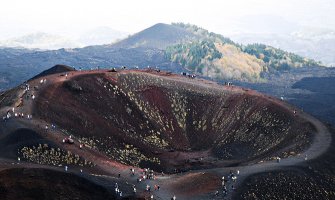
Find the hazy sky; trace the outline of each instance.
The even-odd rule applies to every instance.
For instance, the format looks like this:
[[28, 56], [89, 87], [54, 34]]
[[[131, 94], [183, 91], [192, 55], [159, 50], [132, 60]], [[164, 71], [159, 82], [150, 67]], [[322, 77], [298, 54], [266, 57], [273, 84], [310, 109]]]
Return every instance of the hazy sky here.
[[271, 24], [271, 20], [281, 19], [289, 21], [293, 24], [314, 26], [335, 29], [335, 0], [228, 0], [163, 0], [93, 0], [0, 0], [0, 39], [7, 37], [21, 35], [31, 32], [39, 31], [68, 34], [75, 34], [83, 30], [101, 26], [107, 26], [119, 30], [131, 33], [137, 32], [154, 24], [160, 22], [168, 23], [175, 22], [182, 22], [195, 24], [205, 28], [222, 34], [229, 33], [246, 23], [251, 23], [250, 26], [256, 25], [263, 22], [256, 22], [257, 18], [249, 17], [256, 15], [265, 15], [264, 19], [267, 24]]

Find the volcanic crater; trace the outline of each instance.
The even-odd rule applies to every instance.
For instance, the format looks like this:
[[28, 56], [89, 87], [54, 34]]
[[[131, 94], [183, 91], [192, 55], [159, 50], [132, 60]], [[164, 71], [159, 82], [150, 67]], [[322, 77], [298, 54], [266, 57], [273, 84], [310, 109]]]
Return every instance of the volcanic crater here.
[[[111, 159], [125, 165], [141, 167], [149, 167], [157, 171], [161, 171], [170, 173], [188, 170], [241, 165], [264, 160], [277, 156], [283, 157], [298, 154], [309, 146], [313, 138], [314, 127], [310, 122], [296, 114], [295, 108], [277, 99], [266, 96], [251, 90], [234, 86], [220, 85], [211, 81], [152, 70], [121, 70], [117, 72], [105, 70], [84, 72], [66, 72], [66, 77], [62, 74], [52, 74], [45, 77], [47, 82], [36, 88], [37, 97], [32, 106], [33, 117], [45, 120], [51, 124], [55, 124], [81, 143], [90, 148], [99, 151]], [[40, 78], [32, 81], [39, 82]]]

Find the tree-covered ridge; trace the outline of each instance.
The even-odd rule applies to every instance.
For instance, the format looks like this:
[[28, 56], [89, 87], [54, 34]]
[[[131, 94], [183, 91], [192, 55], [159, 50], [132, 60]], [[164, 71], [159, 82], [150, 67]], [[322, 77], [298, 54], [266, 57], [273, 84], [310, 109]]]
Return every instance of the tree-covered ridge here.
[[183, 66], [187, 66], [190, 70], [202, 73], [202, 70], [207, 61], [208, 62], [212, 61], [215, 59], [219, 59], [222, 57], [222, 53], [219, 52], [215, 47], [215, 45], [213, 41], [207, 40], [203, 40], [205, 41], [195, 41], [190, 43], [180, 44], [168, 47], [166, 50], [166, 57], [173, 62], [177, 63]]
[[222, 78], [235, 79], [250, 81], [261, 81], [260, 73], [265, 70], [266, 66], [264, 62], [252, 55], [242, 52], [240, 48], [230, 44], [215, 42], [208, 40], [203, 41], [197, 41], [170, 46], [166, 50], [166, 57], [173, 62], [178, 64], [191, 71], [194, 73], [199, 73], [206, 76], [222, 79]]
[[292, 68], [302, 67], [303, 66], [307, 67], [314, 66], [321, 66], [321, 63], [316, 61], [312, 59], [308, 59], [293, 53], [290, 53], [283, 50], [262, 44], [251, 44], [249, 45], [241, 47], [243, 51], [247, 53], [255, 56], [258, 58], [263, 60], [267, 65], [270, 71], [271, 70], [288, 70]]
[[199, 36], [204, 39], [213, 41], [214, 42], [224, 43], [227, 44], [231, 44], [239, 47], [240, 45], [234, 42], [229, 38], [223, 36], [219, 34], [213, 33], [215, 32], [210, 32], [207, 30], [203, 28], [199, 27], [195, 25], [182, 23], [172, 23], [172, 25], [177, 26], [183, 28], [192, 33]]

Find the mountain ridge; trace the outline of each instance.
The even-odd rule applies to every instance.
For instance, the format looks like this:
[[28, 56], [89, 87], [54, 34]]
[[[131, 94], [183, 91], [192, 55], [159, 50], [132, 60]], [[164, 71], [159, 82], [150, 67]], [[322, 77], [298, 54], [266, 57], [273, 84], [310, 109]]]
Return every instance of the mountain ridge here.
[[[50, 50], [46, 51], [40, 50], [33, 50], [4, 48], [0, 49], [0, 90], [12, 87], [32, 77], [51, 66], [61, 63], [73, 67], [85, 69], [98, 68], [108, 68], [125, 66], [130, 67], [142, 67], [152, 66], [179, 73], [186, 70], [197, 74], [214, 78], [225, 79], [233, 79], [249, 81], [263, 81], [262, 73], [268, 73], [267, 64], [257, 51], [256, 54], [244, 51], [242, 46], [223, 36], [193, 25], [178, 23], [169, 25], [167, 24], [159, 23], [114, 44], [89, 46], [83, 48]], [[219, 49], [222, 55], [221, 58], [213, 59], [202, 53], [201, 44], [204, 40], [214, 44], [209, 46], [209, 52], [215, 52]], [[195, 52], [189, 55], [188, 50], [175, 48], [176, 51], [168, 52], [169, 48], [188, 45], [193, 44]], [[286, 54], [277, 54], [284, 57], [275, 62], [280, 63], [283, 61]], [[186, 66], [185, 64], [194, 62], [194, 66]], [[186, 62], [176, 59], [178, 56]], [[278, 56], [275, 53], [270, 55]], [[195, 63], [193, 58], [196, 58]]]

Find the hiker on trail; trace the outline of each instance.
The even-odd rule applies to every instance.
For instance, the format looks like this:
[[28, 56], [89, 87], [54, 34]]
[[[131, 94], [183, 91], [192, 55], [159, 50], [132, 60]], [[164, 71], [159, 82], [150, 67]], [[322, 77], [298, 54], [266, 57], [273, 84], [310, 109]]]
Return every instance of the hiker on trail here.
[[304, 160], [307, 160], [308, 158], [306, 153], [305, 156]]
[[15, 109], [16, 108], [12, 107], [12, 112], [15, 113]]
[[229, 180], [233, 180], [233, 182], [235, 178], [233, 177], [237, 177], [235, 175], [231, 170], [229, 177], [228, 175]]
[[136, 169], [132, 168], [129, 170], [131, 171], [131, 175], [134, 176], [135, 174], [135, 170]]
[[122, 191], [120, 191], [120, 197], [122, 197]]
[[146, 185], [146, 189], [149, 193], [151, 189], [149, 185]]
[[233, 182], [236, 182], [237, 178], [234, 174], [232, 177]]
[[277, 157], [277, 163], [280, 163], [281, 158], [279, 157]]
[[218, 196], [219, 195], [219, 191], [218, 190], [215, 192], [215, 196]]
[[222, 181], [224, 181], [225, 177], [223, 175], [222, 177]]
[[20, 163], [20, 157], [18, 157], [18, 163]]
[[174, 195], [172, 198], [172, 200], [176, 200], [176, 196]]
[[47, 133], [48, 129], [48, 125], [45, 126], [45, 130]]
[[115, 183], [115, 188], [118, 188], [118, 183]]
[[160, 189], [160, 185], [157, 185], [157, 189], [159, 192]]
[[225, 186], [224, 185], [223, 190], [226, 194], [227, 192], [227, 187]]
[[223, 179], [222, 183], [222, 186], [225, 186], [225, 181]]
[[118, 175], [118, 178], [122, 177], [121, 176], [120, 172]]
[[32, 100], [36, 99], [35, 98], [35, 95], [32, 95]]
[[153, 200], [154, 199], [152, 194], [150, 198], [152, 199], [150, 200]]
[[26, 82], [25, 87], [25, 91], [28, 91], [29, 90], [29, 86]]
[[133, 190], [133, 192], [136, 193], [136, 187], [134, 185]]
[[11, 116], [11, 115], [9, 111], [8, 110], [6, 117], [8, 120]]
[[68, 166], [65, 166], [65, 170], [67, 173], [68, 170]]
[[237, 173], [237, 177], [240, 173], [240, 172], [238, 169], [236, 173]]

